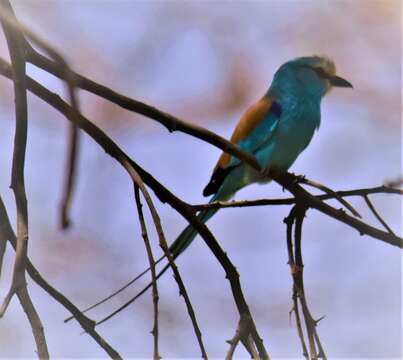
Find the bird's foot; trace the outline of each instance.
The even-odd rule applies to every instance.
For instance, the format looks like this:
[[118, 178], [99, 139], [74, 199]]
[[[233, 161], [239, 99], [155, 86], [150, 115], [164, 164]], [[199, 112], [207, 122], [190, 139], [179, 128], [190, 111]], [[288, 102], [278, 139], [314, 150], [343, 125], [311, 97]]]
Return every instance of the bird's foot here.
[[271, 169], [267, 167], [265, 168], [263, 168], [260, 172], [260, 174], [263, 179], [271, 179], [270, 175], [270, 171]]
[[293, 183], [295, 184], [304, 183], [306, 179], [306, 176], [304, 175], [296, 175], [295, 173], [291, 173], [291, 174], [294, 178]]

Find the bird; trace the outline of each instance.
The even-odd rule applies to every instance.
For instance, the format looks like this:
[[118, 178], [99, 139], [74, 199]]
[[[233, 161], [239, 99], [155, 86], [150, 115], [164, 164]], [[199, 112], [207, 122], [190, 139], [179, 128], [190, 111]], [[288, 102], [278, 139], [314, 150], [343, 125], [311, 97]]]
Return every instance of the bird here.
[[[278, 69], [268, 90], [260, 99], [249, 107], [240, 119], [231, 136], [230, 142], [242, 150], [255, 156], [263, 171], [259, 172], [230, 154], [223, 152], [214, 168], [209, 182], [203, 190], [203, 196], [213, 195], [209, 202], [230, 200], [236, 192], [248, 185], [255, 183], [266, 183], [272, 181], [268, 176], [271, 167], [286, 172], [310, 143], [315, 131], [319, 129], [321, 121], [320, 105], [323, 97], [334, 87], [342, 87], [353, 88], [352, 84], [343, 78], [336, 75], [336, 67], [333, 61], [325, 56], [307, 56], [294, 59], [285, 63]], [[169, 248], [174, 258], [178, 257], [191, 243], [198, 233], [190, 224], [183, 230]], [[199, 220], [205, 223], [217, 212], [218, 208], [201, 211], [198, 215]]]
[[[263, 96], [256, 102], [249, 107], [240, 119], [231, 136], [230, 142], [246, 152], [254, 155], [263, 171], [258, 171], [230, 154], [223, 152], [219, 158], [213, 170], [210, 180], [203, 191], [203, 196], [212, 196], [209, 202], [226, 201], [232, 198], [236, 192], [248, 185], [255, 183], [270, 183], [269, 172], [272, 167], [286, 172], [299, 156], [309, 145], [315, 132], [320, 127], [321, 119], [320, 107], [322, 98], [334, 87], [353, 88], [352, 84], [343, 78], [336, 75], [336, 67], [333, 61], [328, 57], [315, 55], [295, 58], [285, 63], [275, 72], [271, 85]], [[174, 259], [184, 252], [196, 237], [197, 231], [189, 224], [179, 235], [169, 248]], [[198, 213], [199, 220], [205, 223], [220, 209], [211, 208]], [[131, 284], [147, 272], [149, 267], [126, 285]], [[158, 279], [169, 267], [168, 263], [158, 274]], [[137, 298], [151, 286], [151, 282], [135, 297]], [[157, 260], [158, 264], [166, 256], [162, 256]]]

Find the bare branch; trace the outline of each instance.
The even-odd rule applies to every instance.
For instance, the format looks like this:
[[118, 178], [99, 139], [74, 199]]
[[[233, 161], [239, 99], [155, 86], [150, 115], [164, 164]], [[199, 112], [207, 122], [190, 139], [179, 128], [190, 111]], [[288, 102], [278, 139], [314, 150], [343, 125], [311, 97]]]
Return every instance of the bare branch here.
[[13, 189], [16, 203], [17, 213], [17, 250], [11, 287], [0, 309], [0, 318], [4, 313], [13, 295], [17, 292], [19, 288], [25, 286], [25, 262], [28, 238], [28, 222], [27, 201], [25, 192], [24, 175], [25, 156], [27, 137], [27, 102], [24, 53], [20, 47], [21, 39], [3, 19], [5, 14], [10, 14], [10, 8], [6, 1], [1, 1], [0, 4], [2, 17], [0, 19], [6, 38], [10, 54], [12, 65], [12, 71], [14, 82], [15, 109], [16, 117], [16, 127], [14, 141], [14, 147], [12, 168], [11, 187]]
[[391, 228], [390, 228], [377, 211], [367, 195], [363, 195], [364, 199], [370, 209], [374, 215], [378, 220], [390, 234], [395, 235], [395, 234]]
[[255, 345], [251, 338], [251, 332], [253, 328], [252, 324], [251, 319], [248, 315], [245, 314], [240, 317], [236, 331], [234, 336], [231, 340], [227, 340], [227, 343], [230, 344], [230, 347], [225, 358], [227, 360], [231, 360], [233, 357], [236, 348], [239, 342], [242, 341], [251, 353], [253, 359], [258, 359], [259, 355], [256, 351]]
[[[150, 268], [148, 268], [142, 272], [130, 281], [120, 288], [108, 296], [104, 298], [90, 306], [82, 310], [82, 313], [85, 313], [95, 308], [109, 300], [123, 291], [138, 280], [150, 270]], [[64, 322], [68, 322], [74, 318], [72, 315], [64, 320]], [[161, 256], [156, 262], [157, 265], [159, 262], [165, 258], [165, 256]]]
[[295, 221], [296, 211], [296, 205], [291, 210], [289, 215], [283, 220], [286, 225], [286, 234], [288, 257], [288, 265], [290, 266], [291, 274], [293, 278], [293, 289], [292, 294], [293, 306], [290, 312], [290, 318], [293, 311], [295, 315], [298, 334], [301, 344], [304, 357], [309, 360], [308, 352], [302, 327], [300, 314], [299, 312], [298, 293], [298, 289], [295, 280], [295, 271], [297, 270], [295, 260], [294, 248], [293, 244], [292, 235], [293, 226]]
[[46, 340], [42, 323], [30, 297], [26, 286], [22, 286], [17, 292], [17, 295], [30, 323], [37, 347], [38, 351], [38, 358], [42, 360], [45, 359], [49, 359]]
[[[304, 205], [296, 204], [291, 210], [289, 215], [284, 221], [287, 226], [287, 243], [289, 263], [293, 280], [293, 310], [296, 316], [297, 328], [303, 352], [303, 356], [307, 359], [316, 359], [321, 358], [326, 359], [326, 355], [320, 341], [319, 336], [316, 330], [316, 326], [319, 320], [314, 320], [309, 309], [306, 298], [303, 279], [303, 265], [301, 244], [302, 236], [302, 225], [307, 209]], [[305, 340], [305, 336], [302, 329], [299, 311], [299, 305], [301, 305], [302, 312], [305, 323], [309, 346], [309, 355]], [[292, 228], [295, 221], [295, 231], [294, 236], [295, 247], [293, 246], [292, 237]]]
[[362, 221], [348, 215], [342, 210], [336, 209], [317, 198], [308, 192], [296, 183], [295, 176], [289, 173], [280, 172], [273, 168], [270, 172], [271, 177], [277, 182], [291, 192], [298, 201], [305, 206], [316, 209], [329, 216], [354, 228], [362, 235], [366, 234], [372, 237], [383, 241], [391, 245], [401, 248], [403, 247], [403, 240], [401, 237], [395, 236], [389, 233], [373, 227]]
[[154, 317], [154, 324], [153, 328], [151, 332], [154, 338], [154, 353], [153, 357], [157, 360], [161, 358], [159, 354], [158, 345], [159, 332], [158, 319], [158, 303], [159, 297], [156, 277], [155, 262], [152, 251], [150, 243], [148, 236], [146, 224], [144, 218], [140, 196], [139, 192], [139, 188], [136, 184], [134, 187], [136, 204], [137, 206], [138, 215], [142, 231], [142, 235], [145, 245], [148, 258], [150, 265], [152, 281], [152, 294]]
[[64, 186], [63, 194], [61, 203], [60, 220], [60, 225], [63, 230], [69, 227], [71, 223], [69, 212], [74, 189], [77, 167], [77, 162], [79, 142], [79, 136], [78, 127], [74, 124], [70, 124], [69, 131], [69, 137], [68, 154], [66, 176]]
[[360, 214], [355, 210], [353, 206], [340, 196], [334, 191], [328, 187], [315, 181], [310, 180], [304, 177], [298, 177], [298, 182], [301, 183], [305, 184], [318, 189], [321, 190], [327, 194], [332, 196], [336, 199], [344, 206], [355, 216], [359, 218], [362, 218]]
[[[274, 205], [292, 205], [296, 203], [296, 198], [281, 198], [279, 199], [261, 199], [255, 200], [221, 201], [212, 202], [212, 203], [192, 205], [195, 210], [200, 211], [210, 209], [235, 208]], [[343, 191], [337, 191], [333, 192], [339, 197], [362, 196], [373, 194], [392, 194], [401, 195], [403, 194], [403, 190], [384, 186], [380, 186], [378, 187], [365, 188]], [[335, 199], [335, 195], [331, 194], [325, 194], [323, 195], [314, 195], [315, 198], [319, 200]]]
[[[12, 169], [11, 184], [15, 198], [17, 214], [17, 228], [16, 253], [12, 279], [9, 291], [6, 296], [0, 308], [0, 317], [3, 316], [14, 294], [17, 294], [21, 304], [29, 320], [36, 344], [38, 355], [40, 359], [48, 359], [49, 355], [42, 323], [36, 311], [30, 298], [26, 287], [25, 272], [27, 255], [28, 237], [28, 216], [27, 201], [25, 189], [24, 178], [25, 157], [27, 138], [27, 122], [28, 118], [27, 107], [27, 94], [25, 73], [26, 69], [25, 55], [21, 37], [2, 17], [0, 20], [4, 31], [10, 54], [14, 84], [16, 123]], [[0, 7], [1, 9], [0, 14], [6, 16], [12, 16], [12, 10], [8, 1], [0, 1]]]

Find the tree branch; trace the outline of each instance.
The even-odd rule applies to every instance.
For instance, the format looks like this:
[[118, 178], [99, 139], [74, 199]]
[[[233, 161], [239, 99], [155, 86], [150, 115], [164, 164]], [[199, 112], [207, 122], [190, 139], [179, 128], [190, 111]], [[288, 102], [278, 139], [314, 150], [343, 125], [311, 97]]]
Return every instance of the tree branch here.
[[22, 42], [21, 36], [5, 21], [3, 16], [10, 16], [12, 9], [8, 1], [1, 0], [0, 3], [1, 26], [2, 25], [8, 46], [12, 65], [12, 71], [14, 82], [15, 110], [16, 118], [13, 159], [12, 166], [11, 187], [14, 193], [16, 205], [17, 217], [17, 228], [16, 251], [12, 280], [9, 290], [0, 308], [0, 317], [3, 316], [14, 294], [17, 294], [20, 302], [29, 320], [36, 344], [38, 355], [40, 359], [48, 359], [49, 355], [42, 323], [29, 295], [26, 285], [25, 275], [28, 241], [28, 216], [27, 201], [25, 189], [24, 178], [25, 157], [27, 138], [27, 127], [28, 115], [27, 108], [26, 69], [25, 54]]
[[370, 200], [368, 196], [369, 195], [363, 195], [364, 199], [370, 209], [374, 215], [378, 220], [390, 234], [395, 235], [395, 234], [391, 228], [390, 228], [377, 211]]
[[149, 261], [151, 273], [152, 283], [152, 294], [154, 317], [154, 324], [151, 333], [154, 339], [154, 349], [153, 358], [157, 360], [161, 358], [159, 354], [158, 345], [159, 332], [158, 319], [158, 302], [159, 298], [155, 266], [156, 266], [150, 243], [148, 236], [146, 224], [144, 218], [140, 196], [139, 192], [139, 188], [136, 184], [134, 187], [135, 197], [137, 207], [139, 222], [140, 220], [141, 230], [142, 236], [145, 244], [147, 255]]
[[[287, 245], [290, 269], [293, 280], [293, 310], [296, 316], [297, 327], [298, 333], [303, 351], [303, 356], [307, 359], [312, 360], [320, 358], [326, 359], [325, 353], [320, 341], [316, 328], [317, 324], [323, 317], [318, 320], [314, 320], [308, 306], [305, 293], [303, 277], [303, 270], [304, 266], [302, 258], [302, 249], [301, 245], [302, 239], [302, 225], [307, 209], [305, 206], [297, 203], [291, 210], [289, 215], [284, 221], [287, 226]], [[301, 307], [303, 316], [305, 323], [309, 346], [309, 355], [305, 341], [305, 337], [302, 329], [299, 311], [299, 304]], [[292, 228], [295, 221], [294, 243], [295, 247], [293, 246], [292, 237]]]
[[[210, 209], [235, 208], [274, 205], [292, 205], [296, 203], [296, 199], [294, 198], [267, 199], [228, 201], [216, 201], [211, 203], [192, 205], [195, 210], [200, 211]], [[334, 194], [314, 195], [315, 198], [319, 200], [327, 200], [335, 198], [335, 194], [339, 197], [359, 196], [363, 196], [371, 194], [392, 194], [401, 195], [403, 194], [403, 190], [385, 186], [380, 186], [376, 187], [366, 188], [343, 191], [335, 191]]]
[[318, 189], [322, 191], [336, 199], [344, 206], [355, 216], [359, 218], [362, 218], [360, 214], [355, 210], [353, 206], [340, 196], [334, 191], [328, 187], [315, 181], [310, 180], [303, 176], [298, 178], [298, 182], [301, 183], [305, 184]]

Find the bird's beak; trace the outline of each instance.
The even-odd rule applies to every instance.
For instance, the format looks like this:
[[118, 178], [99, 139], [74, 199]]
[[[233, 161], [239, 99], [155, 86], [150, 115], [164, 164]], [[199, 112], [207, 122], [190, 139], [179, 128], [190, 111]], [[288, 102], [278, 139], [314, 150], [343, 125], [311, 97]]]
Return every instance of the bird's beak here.
[[346, 80], [340, 77], [336, 76], [333, 76], [329, 77], [330, 84], [335, 87], [348, 87], [353, 88], [352, 84]]

